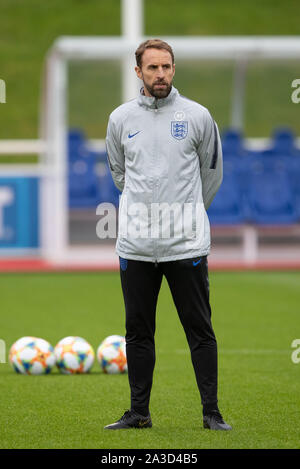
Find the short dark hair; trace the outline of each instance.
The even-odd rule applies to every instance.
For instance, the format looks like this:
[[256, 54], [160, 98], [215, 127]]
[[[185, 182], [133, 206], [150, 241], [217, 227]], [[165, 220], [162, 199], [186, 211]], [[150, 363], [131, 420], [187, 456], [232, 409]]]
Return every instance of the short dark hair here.
[[154, 48], [157, 49], [161, 50], [165, 50], [169, 52], [172, 58], [172, 64], [174, 64], [174, 54], [172, 49], [170, 45], [164, 41], [163, 41], [159, 39], [150, 39], [146, 41], [142, 43], [141, 43], [135, 52], [136, 62], [137, 66], [140, 67], [142, 66], [142, 57], [146, 49]]

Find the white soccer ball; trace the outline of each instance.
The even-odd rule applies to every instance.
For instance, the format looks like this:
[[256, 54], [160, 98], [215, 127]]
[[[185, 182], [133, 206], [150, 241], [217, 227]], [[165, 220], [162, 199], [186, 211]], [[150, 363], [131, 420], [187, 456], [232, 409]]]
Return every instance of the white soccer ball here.
[[110, 344], [125, 343], [125, 338], [123, 336], [119, 335], [111, 335], [107, 337], [106, 337], [100, 345], [104, 344]]
[[50, 373], [55, 364], [55, 359], [54, 350], [51, 344], [44, 339], [28, 336], [21, 338], [14, 343], [10, 349], [9, 354], [9, 360], [14, 370], [18, 373], [30, 375], [38, 375]]
[[126, 347], [125, 338], [122, 336], [116, 335], [112, 335], [103, 340], [103, 341], [99, 346], [97, 350], [97, 358], [100, 365], [104, 373], [111, 374], [126, 373], [127, 371]]
[[85, 373], [89, 372], [94, 362], [95, 356], [94, 350], [90, 344], [84, 339], [80, 337], [69, 336], [59, 341], [54, 350], [56, 361], [57, 366], [60, 371], [65, 374], [72, 374]]

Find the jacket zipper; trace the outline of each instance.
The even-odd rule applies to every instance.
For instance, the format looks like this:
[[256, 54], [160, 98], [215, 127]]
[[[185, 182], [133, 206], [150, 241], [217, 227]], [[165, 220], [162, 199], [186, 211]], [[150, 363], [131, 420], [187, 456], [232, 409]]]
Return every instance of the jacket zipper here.
[[[156, 122], [157, 118], [156, 118], [158, 110], [157, 102], [157, 98], [155, 98], [155, 103], [154, 116], [155, 128], [156, 126]], [[154, 245], [154, 254], [155, 262], [155, 266], [156, 268], [158, 264], [156, 256], [156, 241], [155, 237], [153, 241]], [[157, 186], [157, 182], [155, 179], [154, 184], [154, 189], [156, 195]], [[157, 144], [156, 142], [155, 155], [155, 159], [157, 156]]]

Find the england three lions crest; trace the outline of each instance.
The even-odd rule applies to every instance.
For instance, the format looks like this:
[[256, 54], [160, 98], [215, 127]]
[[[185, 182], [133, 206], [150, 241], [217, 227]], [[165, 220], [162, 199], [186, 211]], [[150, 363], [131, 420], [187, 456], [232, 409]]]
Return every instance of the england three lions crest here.
[[171, 134], [175, 139], [180, 140], [186, 138], [186, 137], [188, 133], [188, 122], [186, 121], [171, 121]]

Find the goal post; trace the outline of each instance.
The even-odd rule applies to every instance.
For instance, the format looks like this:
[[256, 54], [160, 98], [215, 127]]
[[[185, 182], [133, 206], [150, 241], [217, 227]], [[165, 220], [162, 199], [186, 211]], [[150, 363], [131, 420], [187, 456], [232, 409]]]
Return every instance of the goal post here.
[[[67, 152], [68, 116], [67, 107], [68, 85], [68, 70], [70, 62], [79, 61], [99, 61], [115, 59], [123, 62], [122, 93], [122, 102], [128, 101], [136, 96], [141, 85], [134, 72], [134, 53], [139, 43], [148, 38], [141, 36], [136, 38], [125, 37], [61, 37], [55, 41], [47, 56], [45, 70], [45, 76], [42, 93], [41, 128], [41, 138], [45, 144], [45, 150], [41, 156], [44, 167], [41, 188], [41, 210], [42, 248], [43, 256], [50, 262], [63, 264], [68, 262], [85, 263], [116, 263], [117, 259], [114, 251], [104, 247], [85, 249], [81, 247], [76, 248], [68, 246], [68, 221], [67, 217], [68, 205], [68, 183], [67, 179], [68, 163]], [[232, 123], [242, 121], [245, 69], [245, 64], [254, 60], [259, 61], [295, 59], [300, 60], [300, 39], [296, 37], [227, 37], [160, 37], [171, 45], [177, 60], [230, 60], [243, 65], [236, 67], [235, 90], [232, 100]]]

